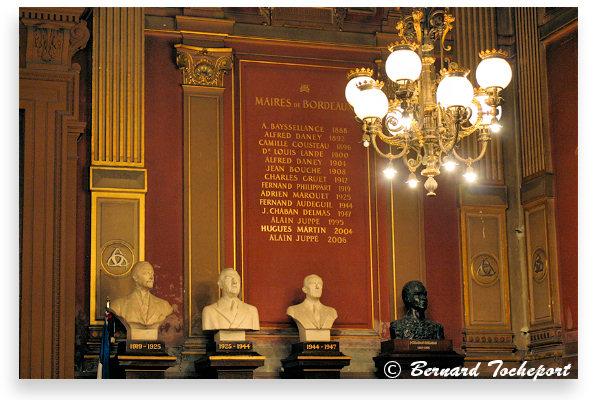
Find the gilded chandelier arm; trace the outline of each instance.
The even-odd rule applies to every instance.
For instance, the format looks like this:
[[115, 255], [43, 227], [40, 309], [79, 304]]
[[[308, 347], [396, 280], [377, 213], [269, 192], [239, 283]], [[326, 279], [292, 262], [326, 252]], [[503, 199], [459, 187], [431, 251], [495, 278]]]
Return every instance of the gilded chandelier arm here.
[[474, 159], [470, 157], [465, 158], [467, 159], [461, 157], [456, 151], [453, 147], [452, 152], [456, 159], [468, 165], [470, 165], [475, 162], [477, 162], [482, 159], [486, 152], [487, 147], [490, 140], [489, 138], [485, 140], [483, 140], [483, 144], [478, 156]]
[[419, 167], [422, 163], [423, 159], [423, 155], [421, 153], [422, 148], [414, 148], [415, 152], [417, 153], [415, 158], [409, 158], [408, 159], [407, 154], [403, 157], [403, 161], [404, 163], [408, 168], [410, 172], [415, 172]]
[[388, 160], [392, 160], [400, 158], [404, 156], [407, 152], [409, 147], [408, 144], [406, 145], [400, 153], [394, 154], [391, 150], [392, 147], [390, 145], [390, 150], [388, 153], [384, 153], [379, 147], [377, 144], [377, 139], [376, 141], [377, 135], [375, 134], [371, 134], [371, 138], [370, 142], [371, 142], [376, 152], [381, 156], [388, 159]]

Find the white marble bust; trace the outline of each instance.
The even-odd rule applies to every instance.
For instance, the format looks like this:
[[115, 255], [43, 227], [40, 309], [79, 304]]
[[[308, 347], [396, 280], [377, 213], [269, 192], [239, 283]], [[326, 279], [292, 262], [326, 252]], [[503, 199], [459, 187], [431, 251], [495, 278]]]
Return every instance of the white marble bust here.
[[158, 336], [158, 328], [173, 311], [172, 307], [168, 302], [153, 295], [150, 292], [154, 284], [154, 271], [152, 266], [149, 262], [143, 261], [139, 261], [132, 267], [131, 276], [135, 285], [133, 291], [126, 296], [116, 299], [110, 303], [110, 310], [117, 315], [127, 328], [128, 338], [134, 340], [157, 340]]
[[257, 308], [242, 301], [238, 298], [240, 292], [241, 280], [239, 274], [233, 268], [224, 268], [218, 276], [218, 285], [221, 290], [221, 298], [216, 302], [205, 307], [202, 312], [202, 330], [209, 331], [219, 330], [215, 336], [215, 340], [238, 340], [242, 341], [245, 340], [245, 330], [260, 330], [259, 317]]
[[312, 274], [304, 278], [302, 291], [306, 294], [306, 298], [302, 303], [288, 307], [286, 314], [294, 320], [298, 328], [301, 341], [330, 341], [330, 329], [338, 316], [335, 309], [324, 305], [320, 302], [323, 286], [323, 280], [318, 275]]

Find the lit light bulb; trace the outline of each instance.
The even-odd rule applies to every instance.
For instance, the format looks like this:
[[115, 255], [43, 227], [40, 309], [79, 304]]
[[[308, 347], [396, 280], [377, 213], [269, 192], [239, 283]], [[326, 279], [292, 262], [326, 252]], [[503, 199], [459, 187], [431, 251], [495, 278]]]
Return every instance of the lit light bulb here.
[[447, 156], [446, 160], [443, 165], [446, 170], [450, 172], [455, 170], [456, 166], [458, 165], [452, 158], [448, 157]]
[[490, 125], [489, 126], [490, 131], [493, 133], [499, 133], [502, 127], [496, 118], [493, 118]]
[[419, 181], [413, 171], [409, 175], [407, 182], [409, 186], [409, 187], [414, 188], [418, 185]]
[[471, 166], [468, 166], [464, 175], [462, 176], [464, 177], [466, 181], [470, 183], [475, 181], [477, 177], [477, 175], [474, 170]]
[[390, 163], [390, 164], [383, 172], [386, 178], [389, 179], [393, 179], [397, 172]]
[[367, 133], [363, 133], [362, 139], [362, 143], [364, 147], [369, 147], [370, 142], [370, 138], [368, 134]]
[[400, 125], [406, 130], [410, 129], [412, 121], [412, 117], [411, 116], [407, 111], [403, 111], [402, 114], [400, 121]]

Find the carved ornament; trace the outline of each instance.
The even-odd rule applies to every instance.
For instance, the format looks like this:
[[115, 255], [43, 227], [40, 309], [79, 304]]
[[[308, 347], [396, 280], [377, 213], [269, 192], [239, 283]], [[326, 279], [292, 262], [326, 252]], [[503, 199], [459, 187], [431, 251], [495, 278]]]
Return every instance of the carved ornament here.
[[177, 53], [176, 61], [177, 67], [183, 72], [183, 85], [190, 85], [216, 87], [224, 87], [223, 78], [226, 73], [232, 69], [233, 63], [233, 56], [230, 49], [213, 49], [189, 47], [188, 46], [176, 45]]
[[43, 65], [52, 65], [56, 69], [78, 68], [71, 64], [73, 55], [87, 45], [90, 35], [86, 22], [80, 18], [84, 8], [63, 9], [51, 8], [20, 8], [20, 22], [27, 28], [26, 55], [26, 62], [29, 67], [43, 67]]

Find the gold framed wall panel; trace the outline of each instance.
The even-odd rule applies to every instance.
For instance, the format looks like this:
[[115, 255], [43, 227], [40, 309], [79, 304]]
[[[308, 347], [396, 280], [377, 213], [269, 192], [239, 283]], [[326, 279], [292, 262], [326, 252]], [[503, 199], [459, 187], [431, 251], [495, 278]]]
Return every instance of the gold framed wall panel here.
[[[376, 265], [374, 265], [374, 250], [373, 243], [377, 238], [373, 237], [379, 232], [374, 232], [376, 225], [373, 220], [377, 207], [371, 203], [376, 200], [377, 177], [373, 170], [377, 166], [373, 154], [369, 149], [365, 154], [367, 169], [368, 202], [369, 252], [369, 294], [370, 318], [371, 328], [345, 328], [332, 330], [332, 336], [337, 337], [363, 335], [369, 337], [380, 336], [382, 332], [379, 322], [381, 321], [380, 306], [382, 300], [380, 296], [380, 283], [374, 281], [374, 276], [380, 277], [381, 267], [378, 255]], [[239, 82], [239, 92], [243, 93], [245, 89], [242, 82], [243, 68], [250, 65], [259, 65], [288, 66], [348, 70], [342, 67], [301, 62], [287, 62], [246, 58], [242, 58], [236, 65]], [[241, 193], [239, 202], [241, 211], [239, 224], [241, 233], [239, 239], [235, 239], [239, 243], [240, 253], [239, 269], [242, 277], [242, 287], [245, 287], [244, 276], [244, 268], [246, 260], [244, 250], [244, 232], [246, 224], [244, 220], [245, 205], [243, 193], [247, 184], [244, 180], [244, 172], [243, 168], [245, 157], [244, 151], [240, 148], [239, 170], [240, 192]], [[289, 337], [290, 333], [288, 329], [272, 327], [261, 327], [268, 337]], [[246, 133], [243, 128], [245, 124], [243, 111], [240, 111], [240, 143], [241, 148]], [[240, 110], [243, 110], [241, 94], [238, 100]], [[374, 313], [377, 307], [378, 315]]]
[[183, 85], [184, 127], [184, 276], [187, 295], [185, 299], [186, 337], [204, 337], [201, 328], [201, 312], [203, 307], [217, 300], [219, 294], [214, 285], [224, 262], [224, 233], [222, 228], [224, 224], [223, 163], [223, 98], [224, 88], [199, 86]]
[[560, 321], [558, 301], [558, 286], [556, 267], [556, 251], [551, 244], [554, 230], [553, 223], [553, 201], [548, 199], [541, 199], [524, 205], [526, 242], [527, 275], [529, 306], [529, 321], [532, 328], [542, 325], [556, 323]]
[[122, 193], [93, 191], [91, 201], [91, 265], [90, 288], [90, 325], [99, 325], [103, 324], [105, 300], [108, 295], [111, 300], [126, 295], [133, 289], [131, 280], [127, 279], [130, 275], [131, 268], [135, 262], [145, 259], [145, 193]]
[[504, 206], [462, 206], [461, 211], [461, 228], [464, 308], [465, 316], [465, 329], [480, 329], [484, 328], [501, 329], [510, 329], [511, 325], [506, 239], [505, 212]]

